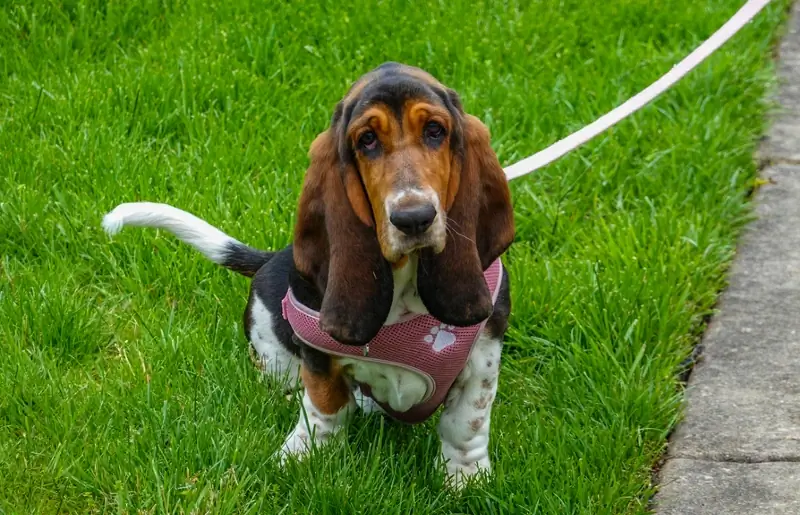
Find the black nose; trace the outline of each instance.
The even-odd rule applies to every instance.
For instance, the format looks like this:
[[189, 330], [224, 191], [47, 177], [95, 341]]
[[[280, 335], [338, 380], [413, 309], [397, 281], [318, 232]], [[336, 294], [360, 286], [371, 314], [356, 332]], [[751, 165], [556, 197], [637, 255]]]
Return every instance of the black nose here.
[[437, 215], [435, 207], [431, 204], [393, 210], [390, 216], [391, 223], [402, 232], [409, 235], [419, 235], [429, 228]]

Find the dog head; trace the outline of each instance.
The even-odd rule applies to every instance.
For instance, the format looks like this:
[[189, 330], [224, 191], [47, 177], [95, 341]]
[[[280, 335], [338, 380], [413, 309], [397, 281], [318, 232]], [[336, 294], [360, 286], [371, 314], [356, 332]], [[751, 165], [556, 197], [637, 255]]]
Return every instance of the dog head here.
[[387, 317], [393, 297], [392, 266], [401, 266], [412, 252], [419, 256], [417, 284], [419, 294], [430, 314], [445, 323], [458, 326], [475, 325], [490, 316], [493, 304], [482, 272], [507, 249], [514, 237], [513, 213], [506, 178], [491, 147], [488, 129], [476, 118], [464, 112], [457, 94], [418, 68], [388, 62], [360, 78], [336, 107], [330, 127], [316, 138], [309, 151], [310, 162], [300, 198], [294, 244], [296, 271], [323, 293], [320, 309], [321, 328], [342, 343], [364, 345], [374, 337]]

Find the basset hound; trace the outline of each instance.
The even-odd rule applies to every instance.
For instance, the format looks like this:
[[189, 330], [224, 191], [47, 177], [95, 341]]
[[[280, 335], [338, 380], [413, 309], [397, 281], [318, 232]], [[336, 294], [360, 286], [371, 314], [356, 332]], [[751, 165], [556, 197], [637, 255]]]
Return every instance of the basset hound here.
[[293, 243], [276, 253], [253, 249], [188, 213], [168, 205], [143, 202], [122, 204], [106, 215], [102, 224], [111, 235], [127, 224], [166, 229], [216, 263], [253, 278], [243, 324], [257, 365], [287, 388], [301, 381], [303, 389], [302, 413], [278, 453], [282, 460], [305, 455], [312, 437], [318, 446], [331, 438], [354, 410], [378, 411], [407, 422], [423, 421], [444, 405], [438, 424], [442, 459], [450, 485], [458, 488], [481, 470], [490, 472], [489, 443], [490, 414], [496, 393], [502, 347], [510, 309], [509, 279], [499, 259], [514, 239], [513, 211], [504, 171], [490, 145], [490, 133], [479, 119], [466, 113], [456, 93], [419, 68], [388, 62], [361, 77], [337, 105], [329, 128], [317, 136], [310, 148], [310, 160], [299, 201]]

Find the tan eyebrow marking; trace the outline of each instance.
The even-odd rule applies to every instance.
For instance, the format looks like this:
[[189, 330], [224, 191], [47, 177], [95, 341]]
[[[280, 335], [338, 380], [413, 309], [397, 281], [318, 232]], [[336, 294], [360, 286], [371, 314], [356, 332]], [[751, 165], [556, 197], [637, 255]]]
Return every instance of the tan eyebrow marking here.
[[392, 127], [391, 117], [386, 106], [377, 105], [369, 108], [361, 115], [350, 123], [348, 130], [348, 136], [354, 139], [358, 137], [369, 128], [373, 129], [379, 133], [385, 135], [390, 134]]
[[449, 112], [445, 109], [439, 106], [424, 101], [416, 100], [410, 100], [405, 105], [406, 118], [410, 126], [411, 130], [417, 133], [422, 129], [423, 124], [429, 121], [435, 121], [442, 124], [448, 132], [451, 128], [451, 118]]

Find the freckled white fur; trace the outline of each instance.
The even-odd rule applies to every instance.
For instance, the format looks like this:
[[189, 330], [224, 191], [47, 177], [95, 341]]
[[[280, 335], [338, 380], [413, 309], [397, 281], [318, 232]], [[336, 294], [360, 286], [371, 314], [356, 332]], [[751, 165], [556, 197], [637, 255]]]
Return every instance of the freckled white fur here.
[[445, 463], [448, 478], [452, 486], [458, 489], [464, 485], [465, 481], [480, 471], [491, 472], [488, 447], [491, 409], [496, 396], [501, 354], [503, 344], [501, 339], [491, 338], [485, 330], [476, 342], [467, 364], [452, 387], [445, 402], [445, 407], [439, 422], [438, 431], [441, 441], [441, 458]]
[[117, 234], [125, 225], [156, 228], [166, 230], [173, 234], [182, 241], [191, 245], [212, 261], [219, 264], [224, 262], [229, 245], [242, 243], [197, 217], [185, 211], [166, 204], [146, 202], [122, 203], [105, 215], [102, 222], [102, 226], [109, 235]]

